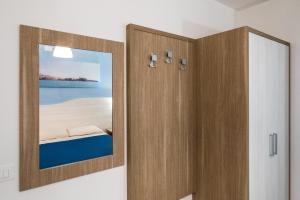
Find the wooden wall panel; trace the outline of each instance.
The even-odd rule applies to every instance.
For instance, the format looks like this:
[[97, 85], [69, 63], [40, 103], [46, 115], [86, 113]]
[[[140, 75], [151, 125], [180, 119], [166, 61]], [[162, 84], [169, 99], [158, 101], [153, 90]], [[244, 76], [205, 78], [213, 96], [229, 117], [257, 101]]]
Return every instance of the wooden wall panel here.
[[[127, 31], [127, 47], [128, 114], [128, 200], [141, 200], [145, 199], [154, 200], [176, 200], [189, 194], [193, 193], [196, 200], [249, 200], [249, 100], [248, 55], [248, 33], [251, 32], [284, 44], [288, 43], [248, 27], [236, 29], [200, 39], [194, 40], [163, 32], [134, 25], [129, 25]], [[158, 63], [156, 69], [148, 69], [150, 52], [158, 53]], [[164, 54], [166, 49], [173, 49], [174, 59], [172, 64], [164, 63]], [[188, 58], [188, 67], [186, 71], [179, 70], [179, 58]]]
[[[192, 193], [193, 183], [192, 173], [193, 169], [192, 161], [193, 153], [193, 127], [191, 118], [193, 110], [190, 103], [194, 99], [189, 95], [193, 95], [191, 84], [192, 71], [194, 62], [191, 60], [188, 71], [179, 71], [179, 60], [181, 57], [190, 58], [189, 53], [193, 51], [193, 47], [189, 41], [184, 38], [179, 37], [133, 25], [129, 25], [127, 31], [128, 46], [127, 50], [128, 60], [127, 72], [128, 90], [128, 195], [128, 200], [175, 200]], [[150, 52], [154, 52], [158, 54], [158, 59], [157, 68], [148, 68]], [[171, 65], [164, 62], [165, 56], [165, 50], [169, 49], [173, 51], [173, 61]]]
[[199, 104], [197, 117], [198, 121], [198, 129], [201, 133], [197, 132], [197, 178], [196, 200], [248, 200], [248, 67], [248, 47], [246, 29], [242, 28], [234, 30], [200, 39], [197, 42], [198, 71], [196, 76], [198, 77], [198, 102]]
[[[149, 68], [149, 52], [157, 52], [157, 36], [150, 33], [146, 33], [139, 31], [134, 31], [130, 48], [130, 55], [133, 56], [129, 58], [131, 64], [128, 68], [128, 124], [128, 199], [132, 200], [137, 199], [163, 199], [166, 191], [166, 177], [164, 169], [165, 167], [163, 147], [164, 143], [163, 128], [163, 124], [160, 115], [164, 105], [161, 103], [162, 89], [160, 86], [163, 80], [159, 78], [157, 70]], [[162, 62], [158, 61], [157, 65], [160, 66]]]
[[182, 138], [182, 142], [180, 151], [183, 153], [182, 158], [186, 159], [181, 164], [181, 169], [184, 169], [181, 173], [181, 182], [186, 181], [186, 183], [181, 186], [180, 197], [183, 197], [187, 195], [195, 192], [194, 184], [195, 178], [194, 174], [195, 170], [196, 153], [195, 155], [196, 143], [195, 136], [197, 131], [196, 126], [196, 112], [195, 105], [197, 104], [196, 97], [196, 91], [193, 83], [198, 81], [194, 75], [196, 71], [195, 66], [195, 42], [186, 42], [180, 41], [179, 47], [181, 58], [187, 58], [188, 61], [187, 70], [179, 70], [179, 81], [180, 85], [179, 90], [179, 97], [180, 101], [179, 108], [179, 130], [180, 138]]
[[[158, 65], [157, 72], [158, 78], [162, 81], [162, 85], [157, 85], [158, 88], [161, 88], [162, 92], [160, 99], [162, 106], [161, 114], [158, 119], [162, 121], [163, 128], [162, 135], [158, 136], [163, 138], [164, 143], [162, 149], [159, 149], [163, 155], [164, 166], [164, 171], [166, 179], [166, 184], [165, 199], [169, 200], [176, 199], [181, 189], [180, 186], [184, 186], [186, 182], [180, 182], [181, 170], [185, 170], [181, 167], [183, 152], [179, 150], [181, 150], [184, 145], [185, 147], [184, 139], [180, 137], [179, 128], [179, 101], [180, 103], [179, 94], [179, 71], [176, 60], [179, 56], [179, 40], [168, 37], [158, 35], [157, 38], [158, 46], [159, 58], [162, 62]], [[167, 64], [164, 62], [165, 56], [165, 50], [169, 49], [173, 51], [173, 61], [171, 64]]]

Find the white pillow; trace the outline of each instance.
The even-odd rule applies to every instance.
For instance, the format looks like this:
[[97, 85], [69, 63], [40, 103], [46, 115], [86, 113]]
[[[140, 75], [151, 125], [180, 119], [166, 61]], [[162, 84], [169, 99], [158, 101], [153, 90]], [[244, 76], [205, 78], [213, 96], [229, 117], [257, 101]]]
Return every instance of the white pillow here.
[[67, 128], [67, 130], [69, 137], [76, 136], [88, 135], [93, 134], [105, 132], [103, 130], [94, 125], [88, 125], [90, 126], [86, 126], [71, 128]]
[[62, 138], [69, 137], [68, 133], [65, 131], [57, 131], [49, 133], [51, 131], [40, 131], [39, 137], [40, 135], [40, 141], [44, 141], [49, 140]]

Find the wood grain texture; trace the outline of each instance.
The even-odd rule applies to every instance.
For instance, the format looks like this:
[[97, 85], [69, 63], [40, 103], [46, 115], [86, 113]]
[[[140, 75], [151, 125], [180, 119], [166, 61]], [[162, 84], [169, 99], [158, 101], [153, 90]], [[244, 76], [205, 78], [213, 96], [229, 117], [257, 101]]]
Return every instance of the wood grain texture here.
[[[21, 191], [83, 175], [123, 165], [124, 163], [124, 47], [123, 43], [89, 37], [27, 26], [21, 25], [20, 28], [20, 189]], [[113, 128], [114, 132], [113, 141], [113, 155], [84, 161], [42, 170], [39, 169], [39, 81], [39, 68], [38, 45], [40, 44], [65, 46], [73, 48], [104, 52], [111, 52], [113, 55]]]
[[198, 129], [202, 132], [197, 134], [197, 186], [195, 200], [248, 200], [248, 94], [248, 85], [247, 32], [245, 28], [242, 28], [203, 38], [197, 41], [197, 64], [198, 70], [197, 74], [198, 80], [198, 100], [199, 106], [197, 114], [198, 122]]
[[[193, 192], [195, 200], [249, 200], [249, 195], [249, 65], [249, 45], [248, 36], [250, 32], [289, 47], [287, 42], [249, 27], [244, 27], [195, 40], [135, 25], [129, 25], [127, 29], [128, 121], [128, 199], [132, 200], [139, 199], [167, 199], [175, 200]], [[180, 57], [188, 56], [192, 67], [187, 71], [179, 71], [179, 75], [173, 72], [173, 65], [166, 65], [163, 61], [163, 50], [170, 47], [178, 48]], [[158, 52], [159, 61], [157, 69], [148, 69], [150, 52]], [[179, 78], [179, 85], [173, 80]], [[179, 92], [168, 90], [174, 90], [179, 86]], [[179, 105], [178, 112], [175, 107], [177, 103]], [[174, 102], [173, 98], [178, 98], [178, 102]], [[177, 132], [173, 128], [179, 128]], [[180, 142], [174, 138], [180, 138]], [[175, 122], [179, 122], [178, 126]]]
[[[194, 39], [178, 35], [171, 33], [166, 32], [154, 29], [149, 28], [142, 26], [134, 24], [129, 24], [126, 26], [131, 28], [130, 29], [134, 30], [138, 30], [146, 33], [150, 33], [154, 34], [171, 38], [184, 41], [190, 42], [194, 42], [196, 40]], [[128, 31], [128, 28], [127, 29]]]
[[[142, 30], [133, 25], [128, 25], [127, 30], [127, 88], [128, 94], [127, 98], [128, 110], [128, 199], [133, 200], [158, 200], [162, 199], [167, 200], [172, 200], [181, 198], [193, 192], [193, 153], [194, 149], [193, 144], [195, 140], [193, 139], [194, 121], [190, 119], [193, 115], [192, 101], [193, 89], [191, 85], [193, 72], [193, 59], [192, 59], [194, 47], [192, 43], [167, 34], [143, 28]], [[152, 51], [158, 54], [158, 59], [157, 68], [153, 69], [149, 68], [149, 56]], [[187, 71], [179, 71], [179, 58], [186, 58], [190, 59], [189, 68]], [[174, 58], [172, 64], [166, 64], [164, 61], [165, 50], [172, 49]]]
[[[130, 59], [131, 64], [127, 67], [128, 106], [128, 151], [128, 199], [132, 200], [137, 199], [165, 199], [166, 184], [165, 159], [165, 153], [162, 151], [164, 143], [163, 124], [160, 118], [162, 107], [160, 100], [162, 93], [159, 81], [164, 81], [159, 78], [155, 69], [148, 69], [148, 58], [149, 52], [157, 52], [157, 36], [149, 33], [138, 32], [134, 32], [131, 51], [136, 59]], [[131, 94], [137, 94], [137, 99], [131, 99]], [[156, 65], [161, 65], [160, 59]], [[154, 87], [153, 82], [157, 82]], [[137, 87], [132, 87], [133, 84]]]
[[[185, 179], [186, 183], [179, 186], [182, 190], [178, 197], [183, 197], [190, 194], [194, 194], [195, 190], [195, 166], [196, 156], [197, 156], [195, 152], [197, 145], [195, 140], [197, 131], [196, 126], [197, 122], [196, 117], [196, 112], [195, 105], [197, 104], [196, 93], [196, 88], [194, 83], [197, 82], [197, 78], [194, 76], [196, 71], [196, 59], [195, 54], [196, 47], [195, 42], [188, 41], [190, 42], [180, 42], [179, 47], [181, 58], [187, 58], [188, 61], [187, 70], [184, 71], [180, 70], [179, 73], [179, 81], [180, 85], [179, 92], [179, 98], [180, 102], [179, 107], [179, 133], [183, 143], [181, 147], [185, 146], [187, 150], [183, 149], [178, 149], [183, 153], [182, 158], [185, 158], [185, 161], [181, 162], [182, 166], [181, 169], [185, 169], [185, 171], [181, 172], [181, 184]], [[188, 163], [188, 165], [185, 164]]]

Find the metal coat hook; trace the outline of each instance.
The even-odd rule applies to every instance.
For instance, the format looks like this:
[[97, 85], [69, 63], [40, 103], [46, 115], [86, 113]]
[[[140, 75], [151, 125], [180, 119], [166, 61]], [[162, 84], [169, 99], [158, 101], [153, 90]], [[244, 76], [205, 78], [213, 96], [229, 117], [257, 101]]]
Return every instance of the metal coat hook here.
[[170, 64], [172, 63], [173, 55], [172, 51], [170, 50], [166, 50], [166, 56], [165, 63]]
[[187, 70], [187, 59], [186, 58], [182, 58], [181, 60], [180, 58], [180, 69], [183, 70]]
[[150, 56], [150, 62], [149, 67], [152, 68], [156, 68], [157, 59], [157, 55], [156, 54], [152, 52]]

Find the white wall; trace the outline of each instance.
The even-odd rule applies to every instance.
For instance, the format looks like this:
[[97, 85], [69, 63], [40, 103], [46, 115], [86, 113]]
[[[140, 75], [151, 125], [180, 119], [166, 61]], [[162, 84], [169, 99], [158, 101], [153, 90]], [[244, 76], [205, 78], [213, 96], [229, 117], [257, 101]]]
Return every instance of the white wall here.
[[[0, 164], [13, 163], [16, 167], [16, 173], [18, 173], [19, 141], [18, 132], [19, 103], [18, 99], [19, 87], [19, 41], [18, 28], [19, 24], [24, 24], [91, 36], [121, 41], [125, 41], [125, 26], [129, 23], [134, 23], [190, 37], [197, 37], [225, 30], [234, 26], [234, 11], [212, 0], [108, 0], [104, 1], [96, 0], [0, 0], [0, 99]], [[64, 200], [68, 199], [77, 200], [87, 199], [92, 200], [121, 200], [126, 199], [126, 166], [65, 181], [20, 193], [18, 189], [18, 174], [13, 181], [0, 183], [0, 200]]]
[[270, 34], [291, 42], [291, 200], [300, 200], [300, 192], [299, 188], [300, 182], [300, 130], [300, 125], [299, 121], [300, 117], [300, 0], [271, 0], [269, 1], [247, 9], [240, 11], [236, 13], [236, 26], [248, 25]]

